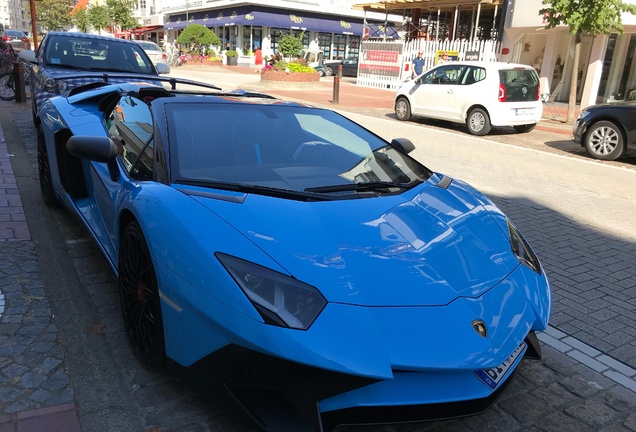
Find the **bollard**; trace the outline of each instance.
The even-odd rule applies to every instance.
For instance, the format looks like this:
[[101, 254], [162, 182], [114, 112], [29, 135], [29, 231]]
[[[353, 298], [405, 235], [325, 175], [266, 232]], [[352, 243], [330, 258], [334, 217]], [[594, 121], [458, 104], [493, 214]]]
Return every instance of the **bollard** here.
[[13, 76], [14, 80], [15, 100], [18, 103], [26, 103], [27, 99], [26, 95], [25, 84], [24, 67], [21, 61], [17, 61], [13, 63]]
[[332, 103], [337, 104], [339, 104], [339, 90], [340, 80], [342, 76], [342, 67], [341, 63], [338, 67], [337, 72], [334, 76], [333, 94]]

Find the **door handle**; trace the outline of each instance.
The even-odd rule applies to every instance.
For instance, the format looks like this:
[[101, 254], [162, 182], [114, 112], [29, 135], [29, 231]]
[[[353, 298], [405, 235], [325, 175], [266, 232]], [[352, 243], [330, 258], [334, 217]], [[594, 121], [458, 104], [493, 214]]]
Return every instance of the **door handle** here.
[[454, 90], [452, 89], [450, 89], [448, 90], [447, 91], [448, 94], [453, 94], [454, 92]]

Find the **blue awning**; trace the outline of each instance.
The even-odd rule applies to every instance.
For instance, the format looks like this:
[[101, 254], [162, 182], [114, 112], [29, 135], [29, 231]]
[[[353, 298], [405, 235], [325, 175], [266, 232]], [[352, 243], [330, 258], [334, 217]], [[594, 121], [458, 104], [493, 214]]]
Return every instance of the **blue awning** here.
[[[362, 22], [303, 12], [295, 13], [281, 10], [261, 8], [252, 6], [208, 11], [204, 12], [198, 12], [188, 15], [188, 24], [196, 23], [209, 27], [240, 25], [264, 26], [284, 29], [305, 30], [329, 33], [348, 34], [362, 36], [363, 30]], [[185, 13], [168, 17], [165, 25], [165, 29], [182, 29], [186, 27]]]

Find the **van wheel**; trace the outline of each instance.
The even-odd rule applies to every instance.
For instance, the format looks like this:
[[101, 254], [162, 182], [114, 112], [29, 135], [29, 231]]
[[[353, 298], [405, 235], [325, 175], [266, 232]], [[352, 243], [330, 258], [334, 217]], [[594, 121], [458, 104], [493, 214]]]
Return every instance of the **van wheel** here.
[[484, 109], [479, 108], [474, 108], [469, 114], [466, 121], [466, 124], [470, 133], [474, 135], [481, 136], [488, 134], [491, 130], [491, 126], [488, 114]]
[[536, 124], [528, 124], [526, 125], [520, 125], [514, 126], [514, 129], [519, 133], [527, 133], [531, 131], [535, 128]]
[[397, 100], [395, 106], [395, 114], [397, 119], [401, 121], [406, 121], [410, 120], [411, 116], [411, 111], [409, 102], [406, 98], [402, 97]]

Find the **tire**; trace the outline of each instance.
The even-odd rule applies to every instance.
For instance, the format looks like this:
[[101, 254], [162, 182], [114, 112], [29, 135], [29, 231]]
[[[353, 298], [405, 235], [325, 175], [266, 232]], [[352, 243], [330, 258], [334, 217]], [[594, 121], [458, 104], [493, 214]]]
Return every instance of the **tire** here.
[[394, 110], [397, 119], [401, 121], [407, 121], [411, 119], [411, 110], [409, 101], [405, 97], [401, 97], [396, 101]]
[[324, 69], [322, 69], [318, 71], [320, 77], [324, 77], [325, 76], [325, 72]]
[[594, 158], [602, 160], [616, 160], [624, 153], [624, 140], [622, 132], [618, 126], [612, 122], [608, 121], [599, 121], [591, 126], [585, 136], [585, 147], [588, 153]]
[[469, 112], [466, 120], [466, 124], [470, 133], [474, 135], [481, 136], [485, 135], [489, 133], [491, 129], [491, 125], [488, 114], [484, 109], [480, 108], [475, 108]]
[[527, 133], [531, 131], [535, 128], [536, 124], [527, 124], [525, 125], [520, 125], [514, 126], [514, 129], [519, 133]]
[[38, 126], [36, 110], [35, 101], [35, 97], [32, 92], [32, 119], [33, 123], [36, 127]]
[[37, 157], [38, 175], [41, 194], [44, 204], [50, 207], [56, 207], [59, 203], [54, 190], [52, 183], [50, 171], [50, 164], [43, 134], [41, 127], [37, 127]]
[[134, 219], [126, 225], [120, 239], [120, 244], [118, 266], [118, 281], [122, 313], [127, 334], [135, 355], [140, 362], [149, 367], [154, 368], [162, 366], [165, 361], [165, 353], [164, 336], [160, 300], [156, 278], [149, 250], [140, 226]]
[[330, 66], [326, 66], [325, 65], [324, 70], [326, 76], [330, 76], [334, 75], [334, 70]]
[[15, 87], [13, 77], [13, 72], [9, 71], [4, 73], [0, 75], [0, 99], [7, 101], [13, 100], [16, 97], [15, 92]]

